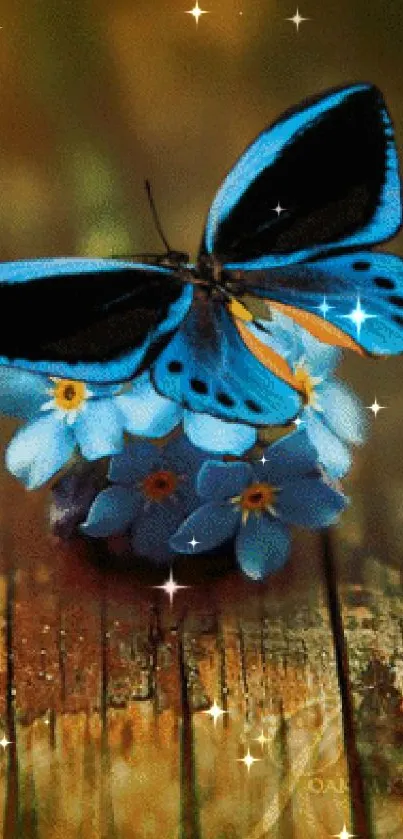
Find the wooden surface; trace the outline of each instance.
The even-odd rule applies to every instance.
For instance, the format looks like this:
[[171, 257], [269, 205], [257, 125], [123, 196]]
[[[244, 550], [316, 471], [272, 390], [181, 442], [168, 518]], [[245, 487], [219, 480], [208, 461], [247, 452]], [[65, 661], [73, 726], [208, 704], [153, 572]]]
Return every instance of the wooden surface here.
[[[176, 579], [190, 587], [177, 593], [171, 609], [166, 593], [151, 587], [167, 577], [165, 570], [150, 571], [106, 567], [79, 542], [65, 546], [48, 536], [45, 520], [47, 492], [27, 493], [7, 475], [2, 474], [2, 569], [0, 594], [2, 603], [0, 727], [12, 743], [0, 751], [0, 816], [2, 835], [8, 839], [143, 839], [160, 836], [166, 839], [325, 839], [346, 827], [363, 839], [403, 837], [403, 606], [398, 558], [393, 554], [391, 538], [376, 512], [380, 502], [387, 506], [394, 475], [369, 498], [359, 488], [379, 465], [367, 451], [353, 473], [354, 503], [332, 535], [297, 533], [291, 563], [280, 573], [263, 584], [251, 583], [230, 567], [222, 574], [215, 564], [183, 563], [175, 570]], [[216, 723], [206, 711], [215, 700], [225, 712]], [[249, 769], [240, 761], [248, 751], [258, 760]], [[263, 730], [266, 743], [257, 741]]]

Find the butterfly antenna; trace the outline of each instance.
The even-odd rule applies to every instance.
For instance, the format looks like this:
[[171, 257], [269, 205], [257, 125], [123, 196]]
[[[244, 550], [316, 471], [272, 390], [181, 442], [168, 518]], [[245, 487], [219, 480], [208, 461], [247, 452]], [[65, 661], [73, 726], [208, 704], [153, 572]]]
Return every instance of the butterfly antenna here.
[[155, 205], [152, 193], [150, 181], [147, 178], [145, 181], [145, 187], [151, 211], [157, 231], [165, 247], [168, 254], [172, 253], [172, 249], [171, 249], [162, 229]]

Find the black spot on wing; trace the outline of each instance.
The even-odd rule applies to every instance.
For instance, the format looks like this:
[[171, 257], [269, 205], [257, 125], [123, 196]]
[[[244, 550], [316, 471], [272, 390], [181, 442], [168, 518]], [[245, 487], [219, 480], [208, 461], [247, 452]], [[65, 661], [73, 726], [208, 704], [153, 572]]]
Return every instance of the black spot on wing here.
[[376, 276], [373, 281], [376, 286], [382, 289], [389, 290], [391, 290], [396, 287], [394, 281], [389, 278], [386, 277]]

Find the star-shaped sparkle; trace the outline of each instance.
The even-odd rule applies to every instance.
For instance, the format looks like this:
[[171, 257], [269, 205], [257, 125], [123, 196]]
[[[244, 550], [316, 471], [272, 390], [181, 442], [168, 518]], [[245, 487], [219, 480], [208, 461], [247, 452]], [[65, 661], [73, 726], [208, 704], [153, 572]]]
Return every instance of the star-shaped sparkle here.
[[251, 766], [256, 762], [260, 761], [262, 759], [258, 758], [254, 758], [251, 754], [250, 751], [249, 747], [246, 754], [243, 758], [237, 760], [237, 762], [242, 762], [247, 768], [249, 774]]
[[327, 302], [326, 297], [325, 295], [322, 302], [317, 308], [321, 313], [324, 319], [326, 319], [327, 314], [331, 309], [335, 308], [334, 306], [330, 306]]
[[357, 298], [356, 307], [348, 315], [344, 315], [341, 317], [351, 320], [356, 327], [357, 332], [357, 336], [359, 339], [360, 335], [361, 327], [365, 322], [368, 319], [376, 317], [376, 315], [369, 314], [362, 308], [360, 298]]
[[281, 213], [285, 211], [287, 209], [282, 207], [279, 201], [278, 201], [276, 207], [272, 208], [273, 212], [276, 212], [278, 217], [282, 214]]
[[13, 741], [9, 741], [4, 734], [2, 738], [0, 741], [0, 746], [5, 750], [8, 745]]
[[184, 12], [193, 16], [197, 25], [198, 25], [199, 19], [202, 15], [208, 13], [208, 11], [204, 10], [203, 10], [199, 7], [198, 0], [196, 0], [195, 6], [190, 10]]
[[263, 750], [265, 744], [269, 743], [270, 742], [270, 738], [266, 737], [264, 734], [264, 732], [262, 728], [260, 735], [258, 737], [254, 738], [256, 742], [259, 742]]
[[220, 708], [215, 699], [211, 707], [202, 712], [209, 715], [212, 717], [214, 723], [214, 727], [216, 727], [217, 720], [224, 714], [227, 713], [224, 709]]
[[299, 11], [298, 7], [294, 16], [286, 19], [288, 21], [290, 21], [294, 23], [296, 27], [296, 30], [299, 31], [299, 28], [302, 22], [304, 22], [311, 19], [302, 17], [299, 12]]
[[298, 430], [303, 421], [300, 417], [296, 417], [296, 419], [294, 420], [294, 424]]
[[191, 546], [194, 552], [195, 547], [199, 544], [201, 543], [195, 539], [194, 534], [192, 537], [192, 540], [188, 541], [188, 544], [191, 545]]
[[339, 834], [333, 834], [333, 836], [337, 839], [350, 839], [355, 836], [357, 835], [353, 834], [350, 834], [346, 827], [345, 823], [342, 829]]
[[177, 584], [173, 577], [173, 573], [171, 568], [169, 578], [165, 582], [165, 583], [161, 585], [153, 586], [153, 588], [157, 588], [163, 590], [168, 594], [170, 600], [170, 604], [172, 607], [173, 600], [173, 596], [181, 589], [185, 589], [189, 587], [187, 586]]
[[376, 396], [373, 403], [371, 406], [367, 406], [368, 409], [372, 411], [375, 417], [375, 419], [379, 411], [384, 409], [387, 407], [385, 406], [379, 405], [377, 401], [377, 400]]
[[259, 462], [261, 462], [263, 466], [264, 466], [267, 461], [267, 460], [264, 455], [264, 454], [263, 452], [261, 459], [260, 457]]

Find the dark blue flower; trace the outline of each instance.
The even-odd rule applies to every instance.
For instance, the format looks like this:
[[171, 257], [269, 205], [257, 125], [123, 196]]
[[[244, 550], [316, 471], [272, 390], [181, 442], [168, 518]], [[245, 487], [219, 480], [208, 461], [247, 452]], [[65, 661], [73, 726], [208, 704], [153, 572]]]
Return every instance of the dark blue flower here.
[[128, 443], [123, 453], [112, 458], [109, 471], [109, 478], [112, 485], [97, 495], [81, 528], [82, 532], [92, 537], [104, 537], [130, 531], [132, 550], [136, 554], [163, 562], [174, 556], [169, 544], [169, 538], [177, 529], [185, 517], [199, 505], [195, 485], [196, 476], [207, 456], [193, 446], [183, 436], [168, 442], [164, 447], [144, 441], [135, 441]]
[[204, 503], [187, 518], [170, 540], [171, 547], [178, 552], [189, 553], [190, 540], [194, 539], [197, 543], [194, 547], [195, 553], [211, 550], [230, 538], [235, 537], [235, 549], [238, 562], [245, 574], [257, 580], [282, 567], [287, 559], [290, 544], [289, 525], [293, 524], [315, 529], [326, 527], [334, 522], [347, 503], [346, 497], [328, 484], [318, 473], [316, 452], [305, 431], [296, 431], [266, 449], [261, 459], [252, 463], [244, 462], [223, 463], [209, 460], [203, 465], [197, 478], [197, 490]]

